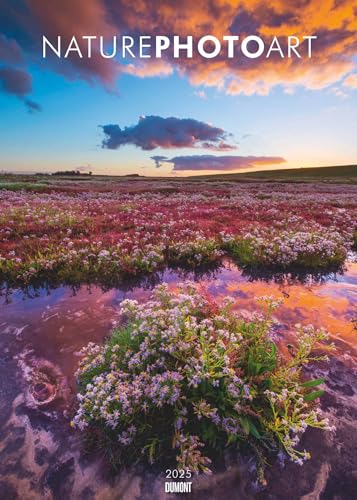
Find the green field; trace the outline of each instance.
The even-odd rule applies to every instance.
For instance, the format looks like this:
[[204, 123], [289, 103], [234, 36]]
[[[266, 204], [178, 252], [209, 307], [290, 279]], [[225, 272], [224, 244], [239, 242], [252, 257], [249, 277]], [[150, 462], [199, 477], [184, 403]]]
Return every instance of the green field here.
[[236, 181], [252, 179], [256, 180], [258, 179], [276, 181], [320, 181], [357, 182], [357, 165], [345, 165], [341, 166], [330, 166], [324, 167], [302, 168], [269, 170], [241, 173], [232, 173], [190, 177], [193, 178], [218, 180], [218, 178], [226, 180], [232, 180]]
[[77, 175], [21, 174], [0, 173], [0, 189], [21, 190], [45, 190], [66, 185], [81, 183], [98, 183], [104, 186], [107, 183], [120, 183], [124, 181], [141, 182], [148, 180], [158, 182], [162, 181], [179, 182], [187, 180], [193, 182], [199, 181], [212, 182], [222, 181], [229, 182], [254, 182], [258, 181], [271, 182], [318, 182], [341, 183], [357, 183], [357, 165], [344, 165], [336, 166], [286, 169], [231, 173], [223, 173], [207, 175], [189, 175], [185, 177], [154, 177], [135, 175], [120, 176], [110, 175]]

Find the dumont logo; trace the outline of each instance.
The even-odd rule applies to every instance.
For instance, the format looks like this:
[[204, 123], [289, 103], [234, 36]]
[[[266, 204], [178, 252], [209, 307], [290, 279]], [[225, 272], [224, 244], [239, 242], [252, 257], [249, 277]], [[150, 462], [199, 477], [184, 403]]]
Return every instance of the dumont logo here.
[[186, 482], [180, 481], [178, 482], [165, 482], [165, 493], [191, 493], [192, 489], [192, 482]]

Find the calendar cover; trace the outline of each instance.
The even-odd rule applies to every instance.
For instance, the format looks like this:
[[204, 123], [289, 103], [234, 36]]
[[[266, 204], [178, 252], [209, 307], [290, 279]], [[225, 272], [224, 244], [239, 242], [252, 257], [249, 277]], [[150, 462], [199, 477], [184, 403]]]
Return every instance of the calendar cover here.
[[357, 0], [181, 0], [0, 0], [0, 497], [6, 500], [164, 500], [181, 497], [200, 500], [355, 500], [357, 485], [356, 461], [357, 195]]

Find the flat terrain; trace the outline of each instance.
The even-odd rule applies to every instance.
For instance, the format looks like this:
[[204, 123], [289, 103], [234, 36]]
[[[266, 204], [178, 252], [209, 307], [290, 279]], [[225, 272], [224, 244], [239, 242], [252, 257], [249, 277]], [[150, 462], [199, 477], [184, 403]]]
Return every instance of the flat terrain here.
[[218, 182], [256, 182], [258, 179], [266, 182], [317, 182], [340, 183], [357, 183], [357, 165], [345, 165], [337, 166], [289, 169], [268, 170], [244, 173], [227, 173], [207, 175], [190, 175], [186, 177], [150, 177], [135, 175], [124, 176], [102, 175], [60, 175], [56, 176], [45, 174], [38, 175], [12, 174], [0, 173], [0, 189], [12, 189], [16, 190], [23, 189], [30, 190], [35, 188], [38, 190], [45, 190], [53, 186], [68, 186], [69, 182], [76, 185], [79, 183], [91, 184], [96, 183], [100, 185], [119, 185], [127, 181], [132, 183], [149, 181], [159, 184], [169, 182], [175, 184], [175, 183]]

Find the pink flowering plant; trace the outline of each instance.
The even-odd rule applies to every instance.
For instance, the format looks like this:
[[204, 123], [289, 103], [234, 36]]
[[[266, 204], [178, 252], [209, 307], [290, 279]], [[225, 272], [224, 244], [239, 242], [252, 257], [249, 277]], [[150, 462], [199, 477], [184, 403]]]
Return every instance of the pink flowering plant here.
[[298, 448], [300, 438], [308, 427], [330, 429], [328, 421], [321, 414], [317, 402], [323, 391], [315, 389], [323, 380], [304, 380], [302, 369], [309, 362], [327, 358], [312, 352], [318, 343], [326, 343], [327, 333], [307, 326], [297, 333], [296, 347], [289, 359], [282, 357], [271, 338], [272, 314], [280, 302], [267, 297], [261, 299], [262, 312], [254, 314], [248, 321], [232, 310], [232, 301], [228, 298], [219, 306], [198, 291], [196, 285], [188, 284], [171, 293], [166, 285], [157, 286], [148, 302], [141, 304], [134, 300], [124, 300], [120, 306], [124, 321], [113, 332], [109, 340], [103, 345], [89, 344], [83, 351], [77, 375], [79, 386], [78, 409], [72, 421], [72, 426], [96, 435], [120, 463], [126, 463], [130, 460], [145, 460], [149, 462], [176, 460], [178, 468], [209, 472], [211, 460], [226, 449], [249, 445], [262, 457], [263, 451], [283, 451], [295, 462], [301, 464], [309, 457], [309, 452]]
[[243, 266], [278, 266], [286, 268], [296, 266], [323, 269], [343, 263], [352, 244], [356, 250], [357, 185], [237, 183], [192, 182], [188, 180], [124, 182], [102, 183], [97, 180], [65, 183], [51, 178], [47, 189], [16, 190], [9, 181], [0, 192], [0, 282], [12, 286], [30, 286], [44, 283], [65, 284], [95, 283], [113, 285], [129, 276], [154, 273], [168, 266], [193, 267], [220, 262], [223, 253], [236, 258]]

